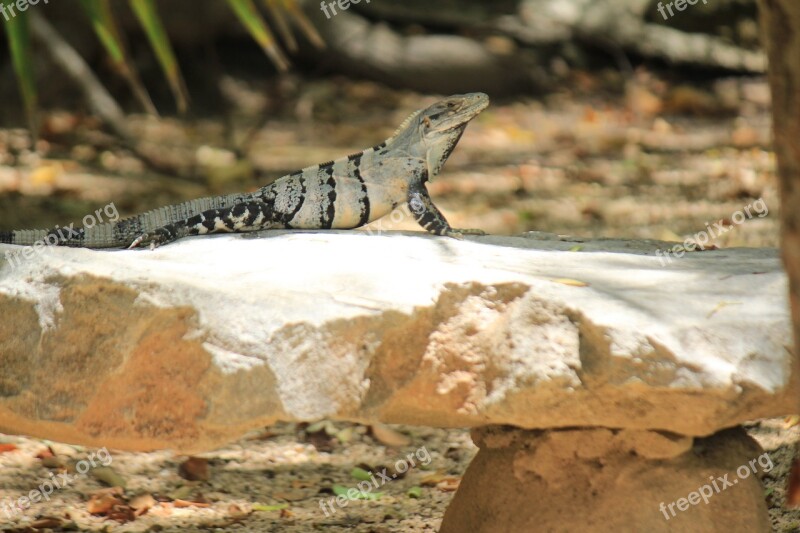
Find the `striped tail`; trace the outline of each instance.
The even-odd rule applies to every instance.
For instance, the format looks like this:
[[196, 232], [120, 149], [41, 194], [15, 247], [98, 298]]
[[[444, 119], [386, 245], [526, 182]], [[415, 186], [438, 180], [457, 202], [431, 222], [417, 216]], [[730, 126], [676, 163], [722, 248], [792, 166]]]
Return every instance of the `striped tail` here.
[[239, 193], [223, 196], [209, 197], [188, 201], [180, 204], [162, 207], [142, 214], [116, 221], [83, 228], [76, 228], [69, 226], [45, 230], [0, 231], [0, 243], [30, 246], [40, 242], [45, 245], [91, 248], [95, 249], [127, 247], [134, 239], [143, 233], [151, 232], [157, 228], [189, 218], [206, 210], [230, 207], [237, 203], [253, 199], [258, 193], [243, 194]]
[[82, 246], [85, 238], [85, 233], [83, 228], [76, 229], [70, 225], [66, 227], [58, 227], [47, 230], [21, 230], [4, 232], [0, 232], [0, 243], [31, 246], [39, 244], [53, 246], [71, 246], [78, 247]]

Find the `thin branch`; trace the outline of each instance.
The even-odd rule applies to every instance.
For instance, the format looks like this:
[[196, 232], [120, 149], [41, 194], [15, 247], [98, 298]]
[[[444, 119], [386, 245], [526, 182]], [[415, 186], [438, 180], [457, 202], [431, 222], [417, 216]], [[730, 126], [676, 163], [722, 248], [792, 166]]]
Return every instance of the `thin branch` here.
[[54, 63], [80, 88], [91, 111], [103, 121], [121, 140], [123, 145], [134, 153], [147, 165], [156, 171], [185, 178], [179, 167], [146, 152], [127, 126], [127, 117], [116, 101], [97, 78], [89, 66], [80, 55], [58, 32], [45, 18], [35, 11], [29, 12], [32, 34], [43, 46]]

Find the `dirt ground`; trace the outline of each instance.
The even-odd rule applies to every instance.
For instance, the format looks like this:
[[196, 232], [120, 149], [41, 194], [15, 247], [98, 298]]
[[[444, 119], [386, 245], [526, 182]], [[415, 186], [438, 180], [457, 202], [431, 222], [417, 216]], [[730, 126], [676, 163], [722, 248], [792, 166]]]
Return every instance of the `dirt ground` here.
[[[778, 197], [774, 157], [769, 148], [769, 90], [761, 78], [676, 82], [642, 70], [629, 80], [614, 73], [574, 74], [573, 83], [557, 94], [496, 102], [471, 124], [442, 174], [429, 186], [433, 197], [453, 226], [481, 228], [490, 233], [511, 234], [534, 230], [593, 237], [649, 238], [679, 241], [716, 226], [718, 235], [710, 246], [778, 246]], [[409, 427], [373, 428], [341, 422], [311, 425], [282, 424], [258, 431], [222, 449], [209, 452], [192, 461], [168, 451], [135, 454], [109, 449], [109, 460], [79, 477], [75, 471], [93, 450], [0, 434], [0, 531], [310, 531], [413, 532], [436, 531], [459, 480], [476, 451], [467, 431]], [[231, 112], [226, 116], [196, 116], [178, 120], [130, 115], [130, 126], [142, 137], [146, 149], [172, 162], [185, 177], [165, 179], [99, 129], [96, 120], [64, 109], [48, 113], [41, 139], [34, 143], [22, 129], [0, 129], [0, 229], [64, 226], [112, 202], [123, 216], [192, 197], [255, 188], [290, 171], [370, 147], [391, 134], [408, 113], [436, 99], [345, 79], [319, 82], [290, 77], [265, 88], [262, 82], [226, 79], [222, 88]], [[764, 476], [765, 495], [776, 532], [800, 531], [800, 512], [782, 508], [793, 447], [800, 439], [798, 418], [753, 421], [746, 429], [768, 451], [776, 466]], [[367, 499], [350, 500], [344, 508], [327, 506], [335, 492], [355, 487], [366, 475], [400, 463], [412, 453], [418, 465], [376, 489]], [[62, 473], [75, 479], [24, 511], [5, 505]], [[374, 224], [383, 230], [419, 229], [407, 222], [396, 225], [388, 219]], [[124, 484], [124, 492], [107, 488]]]

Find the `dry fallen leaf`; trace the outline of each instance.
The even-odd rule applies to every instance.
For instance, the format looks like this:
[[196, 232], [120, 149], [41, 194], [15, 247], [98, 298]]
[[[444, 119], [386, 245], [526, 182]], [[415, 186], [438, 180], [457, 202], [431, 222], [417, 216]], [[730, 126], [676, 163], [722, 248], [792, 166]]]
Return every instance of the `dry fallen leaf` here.
[[402, 447], [407, 446], [411, 443], [411, 439], [407, 436], [383, 424], [375, 424], [371, 426], [371, 433], [373, 437], [382, 444], [392, 447]]
[[128, 506], [123, 504], [124, 505], [117, 505], [106, 515], [109, 519], [117, 521], [121, 523], [129, 522], [135, 520], [136, 516], [133, 509]]
[[96, 490], [90, 494], [90, 498], [87, 504], [90, 513], [94, 514], [103, 512], [111, 508], [112, 505], [116, 502], [120, 503], [123, 501], [119, 498], [122, 494], [122, 490], [118, 487]]
[[118, 487], [107, 489], [102, 489], [91, 494], [87, 505], [87, 509], [92, 515], [103, 516], [121, 522], [127, 522], [135, 519], [134, 509], [129, 506], [122, 498], [122, 489]]
[[787, 417], [786, 417], [784, 421], [784, 429], [788, 429], [800, 424], [800, 415], [791, 415]]
[[207, 508], [211, 506], [211, 504], [206, 502], [191, 501], [179, 499], [177, 499], [172, 502], [174, 507], [178, 508], [195, 507]]
[[227, 512], [230, 517], [236, 519], [242, 519], [247, 517], [251, 512], [242, 508], [242, 507], [232, 502], [228, 507]]
[[451, 476], [442, 480], [436, 484], [436, 488], [443, 492], [452, 492], [457, 490], [461, 482], [461, 478]]
[[170, 518], [173, 514], [174, 509], [169, 503], [161, 502], [152, 508], [148, 513], [149, 515], [154, 516], [165, 518]]
[[129, 504], [135, 511], [135, 516], [140, 516], [146, 513], [157, 504], [155, 499], [150, 493], [143, 493], [134, 497]]
[[190, 457], [180, 465], [178, 469], [178, 474], [185, 479], [192, 481], [207, 481], [209, 477], [208, 460], [204, 458], [194, 457]]
[[422, 486], [436, 486], [440, 482], [448, 477], [444, 471], [438, 470], [426, 475], [422, 477], [419, 483]]
[[35, 457], [41, 460], [43, 460], [47, 458], [50, 458], [55, 457], [55, 453], [52, 448], [49, 446], [48, 447], [44, 449], [37, 453]]

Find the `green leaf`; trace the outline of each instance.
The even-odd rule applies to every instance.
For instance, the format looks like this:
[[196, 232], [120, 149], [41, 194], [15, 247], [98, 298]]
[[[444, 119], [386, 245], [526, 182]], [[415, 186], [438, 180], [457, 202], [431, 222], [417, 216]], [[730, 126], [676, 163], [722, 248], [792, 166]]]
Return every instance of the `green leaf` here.
[[407, 496], [411, 498], [418, 499], [422, 497], [422, 488], [419, 486], [415, 486], [410, 488], [407, 492]]
[[[15, 14], [6, 23], [6, 32], [9, 43], [13, 64], [32, 134], [35, 138], [37, 132], [36, 115], [38, 98], [36, 89], [31, 50], [29, 22], [25, 15], [12, 7], [7, 7], [8, 11]], [[15, 0], [0, 0], [5, 7], [15, 4]]]
[[174, 96], [176, 100], [179, 112], [183, 113], [187, 110], [188, 94], [180, 70], [171, 45], [156, 9], [155, 0], [129, 0], [132, 9], [145, 31], [149, 41], [167, 78]]
[[80, 0], [82, 7], [89, 17], [93, 27], [99, 38], [114, 62], [123, 62], [125, 58], [124, 47], [119, 36], [118, 30], [111, 13], [111, 9], [108, 0]]
[[283, 503], [279, 504], [271, 505], [255, 504], [251, 507], [254, 511], [258, 511], [267, 512], [280, 510], [285, 509], [289, 507], [289, 503]]
[[[345, 487], [341, 485], [335, 485], [332, 487], [333, 493], [337, 496], [341, 496], [346, 498], [349, 500], [378, 500], [385, 494], [382, 492], [362, 492], [357, 489]], [[347, 493], [352, 490], [356, 490], [356, 494], [352, 496]]]
[[254, 3], [253, 0], [227, 0], [229, 5], [234, 12], [253, 37], [260, 45], [279, 71], [284, 72], [288, 70], [289, 62], [277, 46], [273, 35], [265, 23]]
[[94, 478], [110, 487], [119, 487], [126, 488], [126, 480], [110, 466], [99, 466], [90, 470], [90, 475]]
[[118, 71], [128, 82], [135, 96], [148, 113], [155, 115], [158, 114], [127, 53], [125, 45], [112, 13], [110, 0], [80, 0], [83, 8], [90, 20], [94, 30]]
[[371, 481], [371, 474], [368, 472], [358, 467], [354, 467], [350, 472], [350, 476], [361, 481]]

